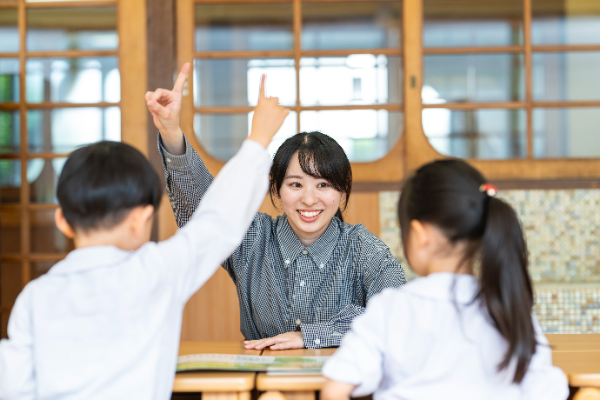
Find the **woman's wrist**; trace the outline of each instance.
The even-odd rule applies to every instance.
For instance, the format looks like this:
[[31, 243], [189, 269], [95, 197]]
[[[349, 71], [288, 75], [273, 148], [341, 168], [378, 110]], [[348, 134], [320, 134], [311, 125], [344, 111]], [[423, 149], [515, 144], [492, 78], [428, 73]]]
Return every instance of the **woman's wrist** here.
[[183, 155], [186, 151], [186, 147], [184, 137], [182, 130], [179, 127], [175, 130], [170, 132], [166, 130], [160, 132], [164, 148], [172, 155]]

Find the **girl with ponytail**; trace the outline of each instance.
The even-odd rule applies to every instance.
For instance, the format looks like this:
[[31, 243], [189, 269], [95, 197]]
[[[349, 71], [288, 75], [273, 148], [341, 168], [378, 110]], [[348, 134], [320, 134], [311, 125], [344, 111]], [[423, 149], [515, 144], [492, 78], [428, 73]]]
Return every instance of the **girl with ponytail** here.
[[552, 400], [567, 399], [569, 392], [566, 378], [560, 369], [552, 366], [550, 347], [532, 313], [533, 292], [528, 270], [527, 247], [516, 213], [510, 205], [495, 197], [497, 191], [478, 171], [460, 160], [441, 160], [422, 166], [405, 184], [397, 207], [405, 255], [411, 267], [421, 277], [398, 289], [388, 289], [370, 301], [365, 314], [355, 320], [341, 347], [324, 367], [323, 374], [329, 379], [322, 392], [322, 400], [345, 399], [351, 396], [364, 396], [375, 392], [377, 399], [537, 399]]

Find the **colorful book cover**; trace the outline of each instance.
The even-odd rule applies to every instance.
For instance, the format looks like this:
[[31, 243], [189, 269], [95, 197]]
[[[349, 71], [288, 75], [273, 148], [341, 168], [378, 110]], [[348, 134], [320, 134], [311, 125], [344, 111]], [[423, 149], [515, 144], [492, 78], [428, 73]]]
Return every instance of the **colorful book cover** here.
[[298, 373], [302, 374], [309, 373], [320, 373], [321, 370], [328, 357], [320, 357], [256, 356], [221, 354], [196, 354], [178, 357], [177, 372], [196, 370], [216, 370], [239, 371], [260, 371], [272, 373]]

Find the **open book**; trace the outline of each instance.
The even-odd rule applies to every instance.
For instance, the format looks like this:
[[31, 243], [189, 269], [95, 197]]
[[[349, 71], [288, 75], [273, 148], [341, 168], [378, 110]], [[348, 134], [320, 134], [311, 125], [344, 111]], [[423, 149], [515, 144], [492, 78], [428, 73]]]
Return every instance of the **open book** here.
[[275, 357], [271, 356], [254, 356], [223, 354], [196, 354], [178, 357], [177, 372], [196, 370], [215, 370], [238, 371], [265, 371], [270, 373], [283, 374], [316, 374], [320, 372], [328, 357], [301, 357], [279, 356]]

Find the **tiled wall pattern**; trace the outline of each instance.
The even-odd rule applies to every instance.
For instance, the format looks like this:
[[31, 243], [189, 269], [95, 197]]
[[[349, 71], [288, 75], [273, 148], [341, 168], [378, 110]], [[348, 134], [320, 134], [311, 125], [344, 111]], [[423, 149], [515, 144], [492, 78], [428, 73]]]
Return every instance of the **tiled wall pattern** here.
[[[536, 287], [536, 305], [535, 312], [543, 328], [546, 333], [600, 333], [600, 190], [508, 190], [499, 192], [499, 197], [507, 201], [517, 210], [525, 232], [530, 254], [530, 273]], [[380, 215], [381, 237], [405, 268], [408, 280], [415, 277], [404, 259], [396, 214], [399, 192], [380, 192]]]

